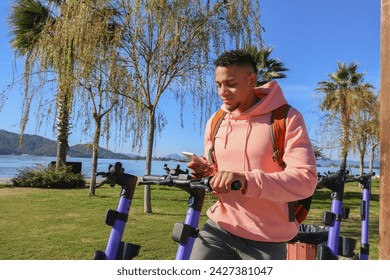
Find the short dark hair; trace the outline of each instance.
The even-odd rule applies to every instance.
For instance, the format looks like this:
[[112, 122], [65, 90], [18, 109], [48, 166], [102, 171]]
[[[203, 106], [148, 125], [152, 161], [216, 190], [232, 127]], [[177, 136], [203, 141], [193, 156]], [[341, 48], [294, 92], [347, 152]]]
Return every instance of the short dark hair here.
[[248, 66], [252, 67], [254, 72], [257, 74], [257, 68], [256, 63], [251, 55], [247, 52], [243, 50], [233, 50], [229, 51], [226, 51], [221, 54], [215, 61], [214, 63], [216, 67], [226, 67], [234, 65], [243, 66]]

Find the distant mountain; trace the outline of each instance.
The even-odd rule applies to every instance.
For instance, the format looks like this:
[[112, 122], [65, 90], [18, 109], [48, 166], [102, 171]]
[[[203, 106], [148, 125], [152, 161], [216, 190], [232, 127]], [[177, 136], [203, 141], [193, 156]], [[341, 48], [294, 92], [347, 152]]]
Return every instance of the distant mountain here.
[[175, 160], [183, 160], [184, 158], [184, 157], [177, 154], [170, 154], [164, 157], [167, 158]]
[[131, 158], [136, 158], [140, 156], [135, 154], [129, 153], [124, 153], [125, 155]]
[[19, 140], [21, 135], [3, 130], [0, 130], [0, 154], [14, 154], [18, 155], [23, 154], [28, 154], [42, 156], [51, 156], [56, 154], [56, 142], [40, 136], [34, 135], [25, 134], [22, 147], [21, 148]]
[[[7, 155], [13, 154], [16, 155], [26, 154], [40, 156], [56, 156], [56, 141], [51, 140], [40, 136], [27, 134], [24, 135], [23, 145], [24, 146], [20, 147], [19, 142], [20, 136], [19, 134], [6, 131], [0, 129], [0, 154]], [[83, 144], [77, 144], [79, 145], [70, 146], [69, 149], [68, 155], [72, 157], [92, 157], [92, 149], [91, 145]], [[99, 148], [99, 158], [131, 159], [135, 157], [128, 156], [124, 154], [119, 153], [115, 153], [107, 149]]]
[[[57, 148], [56, 145], [56, 141], [45, 138], [41, 136], [26, 134], [24, 134], [23, 146], [21, 148], [19, 144], [20, 134], [10, 132], [0, 129], [0, 155], [19, 155], [26, 154], [38, 156], [49, 156], [56, 157]], [[68, 156], [75, 157], [88, 158], [92, 158], [92, 146], [89, 144], [77, 144], [69, 147]], [[120, 159], [131, 159], [144, 160], [146, 157], [133, 154], [116, 153], [104, 148], [99, 147], [99, 158]], [[184, 157], [177, 154], [170, 154], [163, 157], [154, 158], [154, 160], [170, 160], [183, 161]]]
[[[69, 150], [69, 156], [74, 157], [92, 157], [92, 146], [90, 145], [83, 144], [79, 144], [77, 145], [71, 146]], [[99, 147], [99, 158], [103, 158], [122, 159], [131, 159], [134, 158], [121, 153], [115, 153], [107, 149], [106, 149]]]

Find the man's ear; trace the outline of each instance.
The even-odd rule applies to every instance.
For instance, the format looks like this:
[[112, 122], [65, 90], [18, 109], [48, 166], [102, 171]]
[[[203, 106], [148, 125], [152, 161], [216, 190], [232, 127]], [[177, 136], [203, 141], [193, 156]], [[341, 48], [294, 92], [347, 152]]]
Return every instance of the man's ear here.
[[251, 73], [249, 76], [249, 82], [251, 86], [255, 87], [257, 83], [257, 74], [255, 73]]

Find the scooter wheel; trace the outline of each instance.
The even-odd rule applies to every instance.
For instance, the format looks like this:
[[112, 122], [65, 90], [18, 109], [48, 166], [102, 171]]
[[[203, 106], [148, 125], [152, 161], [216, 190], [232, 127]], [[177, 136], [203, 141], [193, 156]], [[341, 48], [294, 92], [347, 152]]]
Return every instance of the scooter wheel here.
[[101, 251], [95, 251], [94, 255], [93, 260], [105, 260], [106, 258], [106, 256], [105, 252]]

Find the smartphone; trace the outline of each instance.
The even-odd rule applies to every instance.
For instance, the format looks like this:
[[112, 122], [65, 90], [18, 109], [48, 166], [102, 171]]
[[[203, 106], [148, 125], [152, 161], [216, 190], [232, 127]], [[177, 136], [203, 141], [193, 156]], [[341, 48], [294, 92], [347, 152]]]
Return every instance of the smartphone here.
[[202, 161], [196, 154], [189, 152], [182, 152], [183, 155], [190, 161], [197, 161], [201, 163], [202, 163]]

